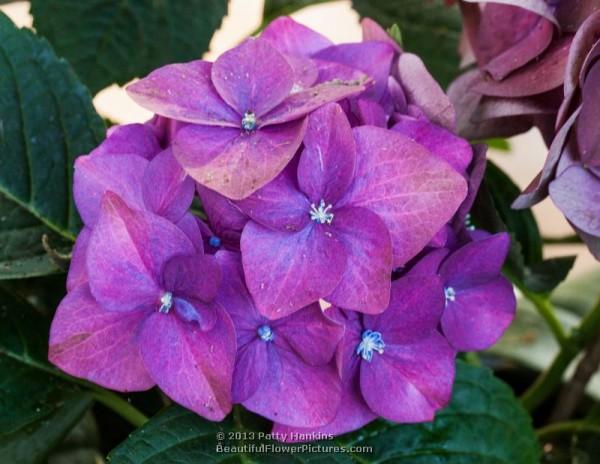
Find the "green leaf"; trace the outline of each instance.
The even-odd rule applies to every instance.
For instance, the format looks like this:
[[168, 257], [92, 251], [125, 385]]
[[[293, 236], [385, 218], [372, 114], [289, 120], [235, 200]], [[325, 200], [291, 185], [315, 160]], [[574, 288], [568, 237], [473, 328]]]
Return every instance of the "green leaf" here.
[[357, 10], [361, 17], [369, 17], [380, 23], [383, 27], [388, 28], [395, 24], [400, 28], [405, 49], [418, 55], [422, 58], [430, 72], [440, 83], [445, 88], [458, 73], [460, 60], [458, 49], [462, 27], [460, 13], [456, 7], [447, 7], [442, 0], [352, 0], [353, 7]]
[[104, 124], [95, 111], [88, 90], [81, 84], [68, 64], [56, 56], [47, 42], [26, 29], [17, 29], [7, 17], [0, 13], [0, 279], [42, 275], [59, 270], [46, 255], [42, 245], [42, 235], [47, 234], [53, 247], [64, 248], [63, 236], [72, 240], [81, 226], [72, 198], [73, 163], [76, 156], [88, 152], [104, 138]]
[[[509, 464], [531, 464], [539, 462], [539, 450], [529, 417], [506, 385], [495, 378], [489, 369], [471, 366], [459, 361], [452, 403], [439, 413], [433, 423], [401, 425], [378, 421], [361, 430], [330, 441], [319, 442], [323, 446], [371, 446], [372, 452], [310, 454], [298, 444], [277, 453], [267, 452], [263, 454], [217, 451], [219, 443], [225, 446], [249, 446], [274, 445], [270, 441], [259, 438], [260, 431], [236, 426], [231, 418], [221, 423], [211, 423], [177, 406], [169, 408], [152, 419], [109, 455], [109, 462], [116, 464], [173, 464], [185, 462], [261, 462], [284, 463], [292, 461], [298, 463], [315, 462], [414, 463]], [[222, 440], [216, 439], [219, 432], [224, 434]], [[238, 436], [228, 436], [240, 432]]]
[[564, 257], [552, 258], [533, 264], [526, 269], [524, 279], [524, 283], [527, 288], [537, 293], [548, 293], [555, 289], [567, 276], [575, 261], [576, 256], [566, 256]]
[[83, 81], [95, 93], [113, 83], [124, 84], [133, 78], [142, 76], [154, 69], [168, 63], [188, 61], [200, 58], [203, 52], [207, 50], [211, 38], [227, 11], [227, 0], [193, 0], [179, 1], [157, 0], [32, 0], [31, 9], [36, 30], [51, 42], [58, 55], [67, 58]]
[[300, 9], [315, 4], [326, 3], [332, 0], [265, 0], [263, 10], [263, 21], [259, 30], [263, 29], [269, 23], [278, 17], [288, 15]]
[[57, 371], [47, 363], [47, 345], [48, 321], [40, 315], [30, 306], [6, 291], [0, 288], [0, 462], [29, 463], [43, 462], [46, 456], [61, 440], [91, 404], [91, 398], [89, 394], [59, 377]]

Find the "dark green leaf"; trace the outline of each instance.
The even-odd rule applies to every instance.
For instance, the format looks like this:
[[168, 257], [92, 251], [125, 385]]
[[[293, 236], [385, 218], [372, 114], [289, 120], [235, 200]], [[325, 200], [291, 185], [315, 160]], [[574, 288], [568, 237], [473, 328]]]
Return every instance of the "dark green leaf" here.
[[370, 17], [386, 28], [396, 24], [402, 32], [403, 43], [406, 50], [418, 54], [423, 60], [432, 74], [441, 84], [444, 89], [459, 72], [459, 60], [458, 47], [462, 28], [460, 13], [456, 7], [447, 7], [442, 0], [352, 0], [353, 7], [357, 10], [361, 17]]
[[[230, 419], [220, 423], [211, 423], [179, 407], [172, 407], [155, 417], [110, 454], [109, 461], [115, 464], [173, 464], [185, 462], [265, 462], [274, 463], [337, 462], [392, 463], [531, 464], [539, 462], [539, 450], [530, 419], [507, 386], [495, 378], [487, 368], [473, 367], [459, 361], [453, 399], [450, 405], [438, 414], [433, 424], [398, 425], [380, 421], [354, 433], [329, 441], [320, 442], [321, 446], [371, 446], [373, 451], [352, 454], [331, 452], [324, 454], [306, 452], [299, 446], [276, 453], [267, 451], [263, 454], [217, 452], [218, 443], [227, 446], [258, 446], [273, 444], [267, 440], [259, 439], [257, 430], [254, 439], [249, 436], [253, 429], [236, 427]], [[230, 439], [229, 433], [247, 432], [246, 437]], [[221, 441], [217, 439], [218, 431], [225, 435]]]
[[203, 52], [207, 50], [211, 38], [227, 11], [227, 0], [193, 0], [179, 1], [157, 0], [33, 0], [31, 10], [34, 17], [34, 26], [39, 33], [47, 37], [58, 54], [68, 59], [80, 77], [94, 93], [113, 83], [124, 84], [133, 78], [142, 76], [154, 69], [168, 63], [187, 61], [200, 58]]
[[265, 0], [263, 11], [263, 23], [262, 28], [270, 22], [280, 16], [290, 15], [292, 13], [300, 9], [310, 5], [328, 2], [332, 0]]
[[0, 279], [41, 275], [58, 270], [47, 257], [42, 246], [42, 235], [47, 234], [52, 245], [58, 248], [65, 246], [60, 237], [72, 239], [80, 228], [80, 221], [72, 200], [72, 168], [75, 157], [89, 151], [101, 141], [104, 135], [103, 122], [95, 112], [88, 91], [77, 79], [71, 68], [64, 60], [58, 59], [47, 42], [25, 29], [18, 30], [7, 17], [0, 13]]
[[524, 283], [527, 288], [537, 293], [548, 293], [555, 289], [567, 276], [575, 261], [576, 256], [568, 256], [564, 257], [552, 258], [531, 265], [525, 270]]
[[47, 347], [48, 321], [35, 311], [31, 306], [4, 290], [0, 289], [0, 462], [29, 463], [43, 462], [46, 455], [63, 437], [91, 404], [91, 399], [89, 395], [56, 375], [56, 370], [47, 363]]

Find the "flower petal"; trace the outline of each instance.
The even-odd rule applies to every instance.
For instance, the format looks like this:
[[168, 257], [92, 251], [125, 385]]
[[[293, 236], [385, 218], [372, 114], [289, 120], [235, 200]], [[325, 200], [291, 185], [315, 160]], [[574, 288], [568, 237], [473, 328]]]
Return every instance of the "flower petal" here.
[[283, 101], [289, 94], [292, 88], [294, 80], [294, 73], [285, 58], [267, 41], [259, 39], [249, 38], [236, 47], [222, 54], [213, 64], [211, 73], [212, 81], [220, 96], [241, 115], [251, 111], [259, 119], [267, 112]]
[[454, 287], [456, 289], [465, 288], [483, 283], [499, 275], [507, 255], [510, 244], [510, 236], [506, 233], [497, 233], [487, 238], [466, 244], [451, 254], [440, 267], [439, 273], [442, 277], [445, 285]]
[[344, 247], [326, 225], [310, 226], [296, 233], [286, 233], [271, 231], [251, 221], [246, 226], [242, 234], [241, 245], [243, 265], [247, 284], [260, 313], [270, 319], [279, 319], [331, 293], [340, 280], [346, 264], [346, 253]]
[[291, 160], [301, 143], [305, 130], [305, 120], [298, 120], [287, 124], [264, 128], [248, 133], [235, 129], [200, 126], [190, 126], [182, 128], [178, 133], [173, 148], [175, 156], [189, 175], [202, 185], [218, 192], [226, 197], [237, 200], [245, 198], [275, 178]]
[[317, 32], [295, 21], [291, 18], [287, 16], [283, 16], [276, 19], [269, 24], [260, 35], [260, 39], [268, 41], [274, 47], [282, 53], [296, 57], [309, 57], [320, 50], [332, 45], [331, 41]]
[[200, 200], [209, 222], [211, 230], [219, 239], [227, 247], [239, 250], [239, 243], [242, 230], [249, 218], [232, 201], [216, 192], [207, 188], [197, 184], [197, 189]]
[[339, 342], [344, 334], [343, 326], [332, 321], [324, 316], [319, 304], [314, 303], [299, 310], [287, 317], [273, 322], [272, 328], [275, 335], [274, 342], [277, 347], [293, 350], [305, 363], [315, 366], [326, 364], [332, 360]]
[[400, 278], [392, 283], [390, 305], [382, 314], [375, 316], [364, 316], [364, 325], [366, 329], [375, 330], [381, 333], [386, 344], [399, 344], [414, 343], [426, 338], [435, 330], [439, 323], [444, 306], [444, 295], [441, 280], [436, 276], [415, 276], [411, 275]]
[[144, 202], [149, 210], [174, 222], [178, 222], [191, 206], [195, 191], [195, 183], [185, 172], [173, 156], [171, 149], [167, 149], [157, 155], [148, 165], [144, 173], [142, 189]]
[[155, 384], [144, 367], [138, 350], [137, 335], [145, 314], [142, 310], [124, 314], [105, 310], [94, 300], [87, 285], [81, 285], [67, 294], [60, 304], [55, 314], [50, 331], [49, 350], [49, 360], [64, 371], [74, 376], [86, 379], [104, 387], [120, 391], [138, 391], [150, 388]]
[[107, 138], [89, 154], [95, 156], [109, 154], [124, 155], [122, 154], [137, 155], [149, 160], [162, 150], [154, 130], [151, 125], [147, 124], [133, 123], [113, 126], [107, 130]]
[[241, 116], [220, 97], [211, 81], [211, 70], [213, 65], [208, 62], [198, 60], [187, 63], [172, 64], [164, 66], [152, 72], [146, 77], [128, 86], [127, 91], [128, 95], [141, 106], [159, 115], [182, 121], [206, 125], [240, 127]]
[[317, 204], [322, 200], [329, 204], [335, 204], [348, 188], [351, 182], [355, 167], [356, 149], [351, 127], [341, 107], [331, 102], [312, 113], [308, 119], [308, 125], [304, 141], [304, 149], [300, 157], [297, 176], [300, 189], [307, 195], [311, 202]]
[[376, 214], [365, 208], [357, 207], [346, 207], [336, 211], [333, 224], [337, 235], [346, 248], [347, 258], [347, 264], [341, 280], [333, 292], [325, 299], [334, 305], [368, 314], [378, 314], [387, 308], [389, 301], [392, 266], [392, 245], [389, 232], [385, 224]]
[[363, 92], [371, 81], [363, 76], [359, 80], [345, 81], [332, 81], [319, 84], [292, 94], [279, 105], [263, 117], [260, 122], [262, 126], [279, 124], [297, 119], [313, 111], [323, 105], [330, 102], [334, 102], [357, 95]]
[[268, 348], [268, 362], [267, 373], [256, 393], [242, 403], [246, 408], [269, 419], [287, 425], [299, 427], [314, 427], [324, 425], [331, 421], [335, 416], [341, 400], [341, 388], [340, 381], [333, 363], [322, 366], [311, 366], [306, 364], [294, 354], [285, 350], [278, 350], [271, 344]]
[[140, 335], [140, 351], [146, 368], [163, 392], [174, 401], [202, 416], [210, 420], [221, 420], [231, 411], [231, 387], [236, 348], [235, 334], [232, 322], [223, 309], [218, 309], [218, 319], [213, 329], [205, 332], [200, 330], [196, 325], [183, 322], [174, 313], [166, 314], [156, 312], [150, 315], [143, 325]]
[[487, 349], [499, 340], [502, 335], [514, 318], [516, 306], [515, 296], [511, 283], [500, 275], [487, 283], [462, 290], [456, 292], [455, 300], [447, 303], [442, 318], [442, 328], [445, 336], [455, 349], [461, 351], [471, 351]]
[[142, 188], [144, 171], [149, 164], [147, 160], [137, 155], [107, 154], [100, 156], [95, 155], [81, 156], [75, 162], [75, 167], [73, 191], [74, 199], [78, 210], [85, 224], [91, 227], [95, 225], [100, 209], [100, 204], [104, 193], [109, 190], [117, 194], [131, 207], [137, 209], [144, 209], [144, 203], [142, 197]]
[[371, 362], [361, 362], [360, 381], [362, 395], [372, 411], [388, 420], [404, 423], [424, 422], [433, 420], [435, 412], [442, 408], [450, 401], [454, 376], [454, 351], [442, 335], [434, 331], [429, 337], [409, 345], [386, 345], [384, 354], [375, 354]]
[[89, 227], [84, 227], [78, 235], [73, 247], [71, 261], [68, 273], [66, 286], [68, 292], [83, 284], [87, 284], [88, 280], [86, 261], [87, 251], [92, 231]]
[[131, 311], [144, 304], [157, 304], [160, 297], [159, 278], [162, 267], [170, 258], [178, 254], [193, 254], [195, 250], [187, 236], [176, 226], [164, 218], [145, 212], [132, 210], [117, 195], [107, 191], [102, 202], [100, 216], [90, 239], [87, 255], [87, 268], [91, 291], [95, 298], [107, 309], [117, 311]]
[[340, 206], [345, 204], [367, 208], [379, 215], [386, 225], [391, 234], [394, 257], [394, 267], [402, 266], [419, 252], [454, 214], [466, 196], [467, 188], [465, 180], [448, 164], [430, 154], [425, 148], [397, 132], [366, 126], [353, 129], [357, 147], [357, 162], [354, 182], [349, 192], [340, 202]]
[[446, 161], [457, 171], [461, 173], [465, 172], [471, 161], [473, 155], [471, 147], [467, 141], [455, 135], [446, 129], [424, 120], [420, 120], [405, 116], [401, 116], [399, 121], [391, 129], [405, 135], [420, 144], [424, 146], [433, 154]]
[[310, 223], [310, 202], [302, 192], [297, 187], [295, 175], [295, 166], [289, 166], [272, 181], [248, 197], [235, 203], [241, 210], [245, 214], [261, 225], [270, 229], [288, 233], [300, 231]]
[[244, 345], [238, 347], [234, 372], [233, 374], [232, 399], [234, 403], [242, 403], [256, 394], [262, 382], [268, 380], [269, 373], [267, 372], [268, 364], [268, 345], [260, 339], [256, 338], [254, 340]]
[[586, 76], [582, 91], [582, 106], [581, 113], [578, 119], [576, 127], [577, 140], [581, 158], [581, 162], [587, 165], [596, 165], [600, 164], [600, 124], [596, 112], [597, 108], [594, 103], [600, 101], [600, 66], [594, 65]]
[[221, 270], [214, 256], [196, 254], [198, 255], [178, 255], [171, 258], [164, 266], [162, 273], [162, 283], [164, 289], [172, 292], [180, 297], [182, 296], [200, 300], [206, 303], [210, 302], [215, 298], [221, 282]]
[[560, 174], [555, 180], [551, 182], [549, 187], [550, 195], [553, 201], [566, 217], [570, 221], [578, 228], [591, 235], [600, 236], [600, 179], [585, 168], [578, 165], [573, 165]]

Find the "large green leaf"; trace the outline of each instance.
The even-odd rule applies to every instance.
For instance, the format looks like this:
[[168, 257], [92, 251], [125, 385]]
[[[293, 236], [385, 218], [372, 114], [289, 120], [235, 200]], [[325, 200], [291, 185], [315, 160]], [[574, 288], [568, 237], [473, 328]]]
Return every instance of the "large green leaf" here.
[[[264, 454], [251, 453], [251, 446], [272, 445], [268, 440], [259, 440], [257, 430], [252, 440], [253, 428], [242, 428], [229, 419], [221, 423], [211, 423], [179, 407], [172, 407], [155, 417], [110, 454], [109, 461], [115, 464], [177, 464], [185, 462], [241, 462], [299, 463], [312, 462], [353, 462], [392, 463], [531, 464], [539, 462], [539, 450], [529, 417], [506, 385], [493, 377], [491, 371], [459, 362], [452, 403], [437, 415], [433, 423], [409, 425], [398, 425], [379, 421], [357, 432], [329, 441], [320, 442], [322, 446], [342, 446], [349, 451], [351, 446], [370, 446], [372, 451], [353, 454], [345, 452], [308, 453], [299, 446], [275, 453], [266, 449]], [[219, 443], [225, 446], [247, 445], [248, 452], [229, 453], [217, 447]], [[220, 440], [217, 433], [224, 433]]]
[[55, 370], [47, 362], [47, 345], [48, 321], [40, 315], [28, 304], [0, 288], [0, 462], [25, 464], [43, 462], [47, 454], [66, 434], [91, 404], [91, 396], [76, 386], [60, 378]]
[[82, 79], [94, 93], [113, 83], [123, 84], [135, 77], [143, 76], [155, 68], [168, 63], [199, 59], [208, 46], [211, 38], [227, 11], [227, 0], [188, 0], [184, 1], [150, 0], [31, 0], [31, 11], [34, 17], [34, 26], [39, 33], [47, 37], [58, 54], [68, 59]]
[[104, 124], [94, 110], [88, 90], [81, 84], [68, 64], [56, 56], [47, 42], [26, 29], [17, 29], [7, 17], [0, 13], [0, 279], [41, 275], [58, 270], [44, 252], [41, 239], [46, 233], [52, 246], [59, 248], [64, 245], [60, 237], [73, 238], [81, 226], [72, 198], [73, 162], [76, 156], [88, 152], [101, 141], [104, 135]]
[[280, 16], [288, 15], [300, 9], [315, 4], [326, 3], [332, 0], [265, 0], [263, 11], [263, 27], [273, 20]]
[[404, 48], [408, 51], [418, 54], [423, 60], [432, 74], [441, 84], [445, 88], [458, 73], [459, 69], [459, 58], [458, 47], [462, 28], [460, 13], [456, 7], [447, 7], [442, 0], [352, 0], [352, 5], [362, 17], [369, 17], [375, 20], [385, 27], [390, 27], [394, 24], [398, 25], [402, 33]]

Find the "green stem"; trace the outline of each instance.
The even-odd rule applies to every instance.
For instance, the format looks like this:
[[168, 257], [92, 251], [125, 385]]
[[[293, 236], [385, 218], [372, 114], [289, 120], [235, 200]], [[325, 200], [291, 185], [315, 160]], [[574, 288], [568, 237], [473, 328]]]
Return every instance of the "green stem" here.
[[567, 433], [571, 434], [575, 434], [579, 432], [584, 432], [600, 434], [600, 426], [584, 421], [566, 421], [551, 424], [541, 428], [536, 431], [539, 440], [543, 442], [543, 439], [554, 435]]
[[523, 405], [528, 411], [532, 411], [551, 395], [561, 384], [564, 373], [572, 361], [583, 347], [585, 347], [600, 325], [600, 298], [591, 310], [583, 320], [578, 328], [573, 331], [550, 366], [521, 397], [521, 401]]
[[519, 283], [515, 283], [524, 296], [526, 298], [533, 304], [538, 312], [544, 319], [550, 328], [559, 345], [563, 348], [567, 341], [567, 336], [561, 323], [557, 318], [552, 304], [548, 296], [542, 295], [532, 292]]
[[149, 420], [146, 416], [124, 399], [118, 395], [108, 390], [94, 387], [91, 391], [92, 397], [97, 401], [103, 404], [126, 420], [131, 424], [137, 428], [145, 424]]
[[556, 244], [578, 244], [583, 243], [581, 239], [577, 234], [570, 235], [561, 237], [543, 237], [543, 243], [553, 245]]

